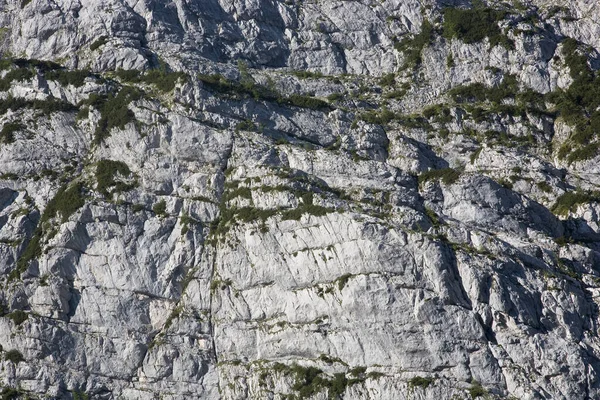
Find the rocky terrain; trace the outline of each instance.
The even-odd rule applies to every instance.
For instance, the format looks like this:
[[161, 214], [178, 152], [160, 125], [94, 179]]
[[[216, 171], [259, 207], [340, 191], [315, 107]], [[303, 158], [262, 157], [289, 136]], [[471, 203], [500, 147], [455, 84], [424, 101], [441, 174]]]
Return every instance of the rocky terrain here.
[[0, 384], [2, 398], [59, 399], [600, 399], [600, 72], [600, 5], [593, 1], [565, 1], [361, 0], [235, 0], [143, 1], [121, 0], [0, 0]]

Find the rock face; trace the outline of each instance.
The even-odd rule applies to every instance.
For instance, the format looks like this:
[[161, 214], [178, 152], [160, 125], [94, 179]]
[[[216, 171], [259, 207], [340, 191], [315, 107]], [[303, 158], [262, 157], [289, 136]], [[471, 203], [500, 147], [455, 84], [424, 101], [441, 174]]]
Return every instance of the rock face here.
[[75, 399], [463, 399], [592, 399], [600, 397], [599, 297], [600, 293], [600, 78], [599, 5], [585, 1], [489, 3], [460, 1], [112, 1], [0, 0], [0, 254], [0, 383], [4, 397]]

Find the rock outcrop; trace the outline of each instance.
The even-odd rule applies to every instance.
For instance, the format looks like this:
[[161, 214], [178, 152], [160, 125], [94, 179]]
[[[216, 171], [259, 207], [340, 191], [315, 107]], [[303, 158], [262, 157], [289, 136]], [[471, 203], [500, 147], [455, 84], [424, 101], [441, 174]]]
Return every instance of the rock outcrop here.
[[0, 239], [0, 382], [5, 398], [108, 399], [327, 399], [591, 399], [600, 397], [599, 297], [600, 293], [600, 77], [599, 6], [588, 2], [514, 1], [506, 4], [459, 1], [113, 1], [0, 0]]

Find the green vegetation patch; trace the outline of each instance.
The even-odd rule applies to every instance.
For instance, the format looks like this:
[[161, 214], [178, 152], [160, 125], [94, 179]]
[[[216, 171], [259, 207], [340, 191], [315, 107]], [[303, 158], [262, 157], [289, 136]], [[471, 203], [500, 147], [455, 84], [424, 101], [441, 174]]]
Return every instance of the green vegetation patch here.
[[56, 229], [49, 222], [55, 218], [60, 218], [60, 222], [64, 223], [78, 210], [85, 204], [83, 193], [83, 185], [80, 183], [66, 184], [59, 189], [53, 199], [49, 201], [34, 233], [27, 246], [17, 261], [17, 267], [9, 274], [9, 281], [16, 279], [27, 269], [30, 261], [40, 256], [42, 252], [42, 239], [47, 232], [49, 237], [51, 237], [56, 233]]
[[547, 95], [547, 99], [556, 106], [557, 111], [567, 124], [574, 127], [574, 131], [558, 151], [558, 157], [562, 159], [566, 158], [569, 163], [586, 160], [595, 157], [600, 149], [598, 141], [600, 137], [600, 76], [589, 67], [586, 53], [579, 49], [579, 44], [576, 40], [569, 38], [563, 42], [562, 54], [569, 69], [573, 81], [567, 90], [559, 89]]
[[312, 96], [296, 94], [286, 97], [282, 96], [273, 89], [257, 84], [248, 77], [239, 82], [230, 80], [219, 74], [210, 74], [212, 75], [199, 74], [198, 77], [208, 89], [227, 95], [236, 99], [246, 98], [250, 97], [256, 100], [261, 100], [271, 102], [276, 102], [280, 104], [316, 110], [328, 110], [333, 107], [327, 102]]
[[96, 170], [97, 190], [105, 196], [108, 197], [114, 193], [117, 193], [133, 189], [136, 185], [133, 183], [126, 183], [116, 179], [120, 176], [126, 178], [131, 176], [131, 172], [128, 166], [124, 162], [104, 159], [97, 162]]
[[49, 115], [55, 112], [68, 112], [77, 110], [77, 107], [65, 101], [53, 99], [45, 100], [28, 100], [20, 98], [9, 97], [5, 99], [0, 99], [0, 114], [5, 114], [8, 110], [17, 111], [27, 108], [40, 111], [45, 115]]
[[404, 67], [416, 67], [420, 65], [422, 61], [421, 55], [423, 49], [429, 45], [433, 40], [434, 34], [434, 30], [432, 25], [429, 21], [425, 19], [422, 24], [420, 33], [410, 38], [406, 38], [400, 41], [396, 40], [394, 44], [394, 48], [405, 55], [405, 62]]
[[10, 122], [5, 124], [0, 132], [0, 143], [7, 144], [13, 143], [15, 139], [14, 138], [14, 133], [21, 130], [25, 129], [24, 125], [18, 122]]
[[161, 216], [166, 216], [166, 202], [165, 200], [161, 200], [155, 204], [154, 205], [152, 209], [155, 214]]
[[469, 85], [456, 87], [448, 91], [448, 93], [457, 103], [480, 102], [489, 102], [499, 104], [505, 99], [510, 98], [514, 98], [519, 91], [519, 85], [515, 75], [505, 75], [500, 84], [493, 87], [488, 87], [481, 83], [476, 83]]
[[116, 75], [123, 81], [131, 83], [144, 83], [153, 85], [160, 90], [164, 92], [171, 92], [174, 88], [177, 82], [187, 82], [189, 76], [183, 72], [174, 72], [168, 71], [164, 65], [159, 68], [150, 70], [144, 73], [137, 70], [124, 70], [120, 69], [116, 71]]
[[15, 349], [14, 349], [7, 351], [5, 354], [5, 359], [10, 361], [14, 363], [14, 364], [18, 364], [20, 362], [25, 361], [25, 360], [21, 352]]
[[419, 185], [422, 185], [429, 181], [434, 180], [441, 180], [445, 184], [449, 185], [454, 183], [460, 178], [461, 172], [452, 168], [446, 168], [442, 169], [434, 169], [426, 171], [420, 174], [418, 178]]
[[94, 134], [94, 144], [99, 144], [110, 135], [110, 131], [114, 128], [123, 129], [129, 123], [135, 121], [135, 115], [128, 107], [129, 103], [139, 100], [143, 94], [138, 89], [128, 86], [124, 86], [115, 96], [112, 92], [107, 96], [93, 94], [86, 100], [85, 104], [92, 106], [100, 110], [101, 116]]
[[71, 85], [75, 87], [79, 87], [83, 86], [87, 77], [91, 75], [90, 71], [86, 70], [71, 70], [62, 69], [58, 70], [54, 70], [48, 71], [45, 75], [46, 79], [55, 81], [64, 86]]
[[6, 317], [11, 319], [14, 323], [17, 326], [21, 324], [26, 320], [28, 319], [29, 315], [25, 312], [21, 310], [16, 310], [6, 315]]
[[93, 42], [90, 46], [90, 50], [93, 51], [94, 51], [103, 46], [108, 42], [108, 37], [106, 36], [100, 36], [98, 39]]
[[315, 79], [322, 78], [325, 76], [320, 72], [315, 72], [299, 70], [297, 71], [292, 71], [291, 74], [301, 79]]
[[282, 220], [300, 220], [302, 215], [307, 214], [320, 217], [335, 211], [333, 208], [328, 207], [324, 207], [312, 204], [300, 204], [297, 208], [290, 210], [282, 212]]
[[271, 370], [276, 373], [282, 373], [287, 376], [291, 376], [295, 379], [292, 388], [297, 394], [293, 398], [300, 399], [304, 399], [312, 397], [326, 390], [328, 399], [337, 399], [342, 397], [348, 387], [364, 381], [364, 378], [358, 378], [348, 379], [345, 373], [337, 373], [332, 376], [327, 375], [320, 369], [312, 366], [306, 367], [295, 364], [289, 366], [279, 363], [275, 363]]
[[600, 202], [600, 191], [582, 191], [578, 190], [576, 191], [566, 192], [557, 198], [555, 203], [551, 210], [554, 214], [566, 216], [570, 212], [574, 212], [580, 204], [584, 204], [594, 202]]
[[409, 386], [414, 387], [420, 387], [424, 389], [425, 389], [431, 384], [434, 382], [434, 378], [429, 377], [425, 377], [417, 376], [409, 380]]
[[448, 39], [457, 38], [468, 44], [480, 42], [487, 37], [492, 47], [499, 44], [508, 49], [514, 49], [514, 42], [506, 37], [501, 31], [498, 24], [507, 14], [505, 11], [496, 10], [486, 7], [477, 6], [471, 9], [449, 8], [444, 9], [443, 36]]
[[469, 393], [472, 399], [475, 399], [479, 397], [483, 397], [488, 395], [488, 391], [478, 382], [473, 380], [472, 385], [469, 389]]

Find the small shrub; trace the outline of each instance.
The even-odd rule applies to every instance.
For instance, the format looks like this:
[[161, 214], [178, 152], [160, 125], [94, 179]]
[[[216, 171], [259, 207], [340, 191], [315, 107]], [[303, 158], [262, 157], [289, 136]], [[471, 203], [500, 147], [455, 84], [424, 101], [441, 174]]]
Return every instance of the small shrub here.
[[510, 49], [515, 46], [500, 30], [497, 23], [505, 17], [506, 13], [488, 8], [477, 7], [472, 9], [446, 8], [444, 11], [443, 36], [448, 39], [457, 38], [468, 44], [482, 41], [485, 37], [489, 38], [492, 47], [498, 43]]
[[27, 246], [17, 261], [17, 267], [9, 274], [9, 281], [16, 279], [27, 269], [30, 261], [40, 256], [42, 251], [42, 237], [46, 231], [51, 231], [50, 221], [54, 218], [61, 217], [60, 222], [63, 223], [67, 221], [71, 215], [84, 205], [85, 201], [82, 192], [83, 186], [80, 182], [72, 185], [66, 184], [59, 189], [54, 198], [49, 201], [34, 233]]
[[21, 0], [21, 7], [22, 9], [26, 7], [31, 1], [32, 0]]
[[579, 191], [566, 192], [558, 197], [554, 205], [551, 210], [554, 214], [559, 215], [568, 215], [569, 212], [574, 212], [580, 204], [583, 204], [593, 202], [600, 202], [600, 192], [596, 191], [591, 192], [583, 191]]
[[122, 129], [129, 123], [135, 120], [135, 116], [132, 111], [128, 108], [128, 104], [141, 98], [141, 92], [133, 87], [125, 86], [116, 95], [110, 94], [106, 97], [100, 96], [92, 96], [85, 102], [90, 105], [100, 108], [101, 116], [94, 134], [94, 144], [100, 144], [103, 140], [109, 136], [111, 129], [115, 128]]
[[23, 393], [19, 390], [11, 387], [4, 387], [0, 393], [0, 398], [3, 400], [9, 400], [16, 399], [20, 398]]
[[243, 121], [242, 121], [237, 124], [235, 128], [236, 132], [242, 131], [246, 131], [253, 132], [257, 131], [257, 128], [253, 121], [247, 119]]
[[108, 37], [106, 36], [100, 36], [98, 39], [93, 42], [90, 46], [90, 50], [93, 51], [94, 51], [103, 46], [108, 42]]
[[18, 122], [10, 122], [5, 124], [0, 132], [0, 143], [9, 144], [14, 142], [14, 133], [21, 130], [25, 129], [24, 125]]
[[131, 175], [131, 172], [128, 166], [123, 162], [103, 159], [98, 162], [96, 169], [97, 190], [105, 196], [108, 197], [114, 193], [131, 190], [135, 185], [117, 181], [115, 178], [119, 175], [123, 177], [127, 177]]
[[349, 370], [350, 374], [356, 377], [360, 376], [366, 372], [367, 368], [363, 366], [359, 366]]
[[71, 85], [75, 87], [80, 87], [84, 85], [86, 79], [90, 74], [90, 72], [86, 70], [75, 70], [71, 71], [67, 70], [54, 70], [46, 73], [45, 75], [46, 79], [56, 81], [63, 86]]
[[138, 78], [143, 82], [154, 85], [160, 90], [164, 92], [169, 92], [173, 90], [175, 86], [178, 81], [187, 82], [188, 77], [185, 73], [181, 72], [168, 72], [164, 69], [154, 69], [147, 72], [143, 75]]
[[352, 276], [351, 274], [345, 274], [343, 275], [337, 279], [338, 289], [340, 291], [342, 291], [349, 280]]
[[327, 96], [327, 100], [331, 102], [339, 101], [339, 100], [343, 99], [344, 95], [340, 93], [333, 93]]
[[321, 72], [301, 71], [292, 71], [291, 74], [301, 79], [318, 78], [323, 78], [324, 76]]
[[329, 109], [330, 107], [329, 103], [311, 96], [293, 94], [283, 101], [283, 103], [298, 107], [312, 109], [316, 110], [325, 109]]
[[472, 399], [475, 399], [479, 397], [485, 396], [489, 393], [486, 389], [481, 386], [481, 384], [476, 381], [473, 381], [471, 386], [469, 390], [469, 393]]
[[17, 364], [22, 361], [26, 361], [25, 360], [22, 354], [22, 353], [15, 349], [14, 349], [7, 351], [5, 354], [5, 359]]
[[425, 377], [417, 376], [409, 380], [409, 386], [414, 387], [420, 387], [424, 389], [426, 389], [434, 380], [434, 378], [429, 377]]
[[161, 216], [165, 216], [166, 214], [166, 204], [165, 200], [161, 200], [155, 204], [152, 209], [155, 214]]
[[404, 67], [418, 67], [422, 61], [421, 56], [422, 50], [432, 42], [434, 32], [432, 24], [427, 20], [423, 20], [421, 32], [410, 39], [404, 39], [401, 41], [396, 41], [394, 44], [394, 48], [398, 51], [403, 53], [405, 57]]
[[540, 190], [546, 193], [551, 193], [552, 191], [552, 187], [547, 182], [543, 181], [539, 181], [536, 185]]
[[384, 75], [379, 79], [379, 84], [382, 86], [388, 87], [389, 86], [393, 86], [395, 83], [395, 74], [393, 73], [389, 73]]
[[440, 180], [444, 183], [448, 185], [455, 183], [459, 179], [461, 172], [451, 168], [445, 168], [443, 169], [435, 169], [426, 171], [422, 173], [418, 176], [419, 185], [422, 185], [431, 180]]
[[28, 319], [29, 315], [25, 312], [21, 310], [16, 310], [6, 315], [6, 317], [11, 319], [14, 323], [17, 326], [21, 324], [26, 320]]

